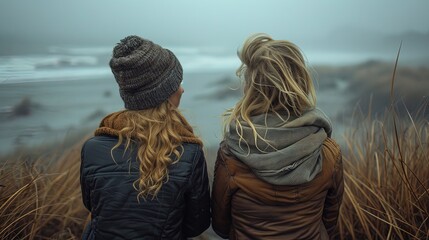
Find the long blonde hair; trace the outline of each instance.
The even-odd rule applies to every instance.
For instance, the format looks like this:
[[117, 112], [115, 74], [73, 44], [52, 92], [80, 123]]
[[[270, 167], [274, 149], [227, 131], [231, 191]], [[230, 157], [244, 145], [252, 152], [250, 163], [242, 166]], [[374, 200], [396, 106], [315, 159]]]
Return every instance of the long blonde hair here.
[[316, 106], [316, 98], [315, 91], [311, 76], [306, 66], [304, 58], [299, 48], [294, 44], [285, 40], [273, 40], [269, 35], [260, 33], [251, 36], [247, 38], [238, 54], [242, 64], [237, 70], [237, 76], [242, 80], [244, 89], [244, 94], [234, 107], [226, 112], [225, 132], [227, 132], [231, 123], [235, 123], [237, 133], [242, 137], [242, 121], [252, 128], [255, 140], [258, 138], [265, 141], [263, 137], [258, 134], [254, 125], [251, 120], [251, 116], [261, 115], [271, 113], [277, 115], [286, 122], [292, 114], [298, 117], [302, 115], [304, 111], [312, 109]]
[[156, 197], [163, 184], [168, 181], [168, 166], [180, 159], [183, 150], [180, 132], [177, 128], [182, 125], [183, 115], [169, 102], [167, 101], [154, 108], [136, 111], [124, 111], [123, 113], [126, 120], [125, 126], [119, 132], [119, 139], [117, 144], [113, 147], [112, 151], [125, 142], [125, 151], [135, 144], [134, 146], [138, 146], [137, 150], [137, 158], [139, 162], [139, 169], [140, 175], [139, 179], [134, 182], [133, 186], [139, 192], [137, 198], [146, 200], [147, 197], [152, 196], [152, 200]]

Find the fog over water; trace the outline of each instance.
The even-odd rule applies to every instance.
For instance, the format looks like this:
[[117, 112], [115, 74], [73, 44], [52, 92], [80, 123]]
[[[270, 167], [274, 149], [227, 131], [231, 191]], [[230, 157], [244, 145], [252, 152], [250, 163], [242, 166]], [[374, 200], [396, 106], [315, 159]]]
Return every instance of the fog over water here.
[[[61, 138], [67, 133], [83, 127], [95, 127], [102, 115], [122, 108], [122, 103], [108, 65], [112, 47], [123, 37], [133, 34], [142, 36], [172, 50], [179, 58], [184, 68], [185, 92], [181, 107], [210, 146], [220, 141], [220, 114], [236, 102], [237, 96], [224, 91], [231, 87], [235, 69], [241, 64], [235, 54], [246, 37], [253, 33], [266, 32], [276, 39], [287, 39], [301, 47], [310, 65], [346, 66], [373, 60], [394, 61], [399, 45], [402, 40], [401, 65], [429, 66], [429, 1], [423, 0], [409, 1], [389, 0], [373, 1], [368, 0], [360, 1], [296, 1], [270, 0], [264, 1], [228, 0], [210, 1], [206, 0], [152, 1], [77, 0], [73, 1], [41, 0], [0, 1], [0, 154], [22, 145], [44, 142], [54, 136]], [[338, 78], [318, 89], [319, 102], [331, 118], [337, 118], [347, 101], [346, 97], [347, 79]], [[16, 116], [15, 109], [24, 100], [29, 98], [30, 115]]]
[[32, 45], [83, 45], [87, 44], [105, 46], [110, 46], [126, 35], [135, 34], [149, 38], [163, 45], [197, 47], [217, 47], [229, 52], [235, 50], [249, 34], [256, 32], [266, 32], [277, 38], [288, 39], [296, 43], [308, 52], [328, 50], [368, 52], [373, 51], [391, 51], [390, 47], [396, 48], [399, 44], [399, 40], [404, 40], [404, 33], [410, 38], [410, 33], [414, 34], [415, 40], [420, 37], [428, 39], [429, 29], [429, 2], [425, 0], [402, 1], [398, 0], [364, 1], [343, 1], [339, 0], [321, 1], [288, 1], [280, 0], [254, 1], [240, 0], [230, 1], [226, 0], [212, 1], [207, 0], [151, 1], [129, 0], [125, 1], [103, 0], [87, 1], [83, 0], [67, 1], [45, 0], [0, 1], [0, 10], [1, 52], [19, 51], [20, 47], [26, 50]]

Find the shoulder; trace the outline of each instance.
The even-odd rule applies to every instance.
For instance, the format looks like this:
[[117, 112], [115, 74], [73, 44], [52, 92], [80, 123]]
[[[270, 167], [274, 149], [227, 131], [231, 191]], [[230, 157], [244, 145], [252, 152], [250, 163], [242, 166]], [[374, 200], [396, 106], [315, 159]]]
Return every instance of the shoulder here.
[[192, 155], [201, 153], [203, 150], [202, 151], [202, 146], [198, 144], [194, 143], [183, 143], [182, 145], [184, 153], [186, 152]]
[[341, 150], [338, 144], [332, 138], [328, 138], [324, 141], [323, 145], [322, 152], [324, 156], [329, 158], [335, 160], [339, 159], [341, 156]]
[[216, 164], [216, 165], [220, 165], [224, 166], [227, 171], [228, 171], [230, 175], [234, 175], [238, 172], [249, 172], [250, 168], [245, 164], [235, 157], [235, 156], [230, 150], [227, 144], [223, 141], [220, 144], [217, 155]]
[[228, 162], [232, 160], [233, 160], [233, 156], [229, 149], [229, 148], [225, 142], [226, 141], [222, 141], [219, 146], [217, 154], [217, 164], [227, 165], [227, 161]]
[[[175, 162], [169, 166], [169, 174], [171, 178], [173, 176], [177, 178], [188, 179], [196, 171], [200, 171], [205, 165], [205, 160], [203, 151], [201, 146], [197, 144], [187, 143], [183, 143], [181, 147], [182, 147], [182, 153], [179, 160]], [[180, 151], [180, 147], [178, 150]]]
[[205, 162], [205, 158], [203, 149], [201, 145], [193, 143], [183, 143], [182, 146], [182, 155], [180, 156], [179, 165], [186, 165], [193, 166], [203, 163], [201, 162]]
[[203, 149], [201, 145], [193, 143], [184, 143], [182, 144], [183, 150], [182, 158], [184, 158], [194, 161], [200, 157], [202, 154], [203, 156]]
[[332, 169], [336, 169], [342, 166], [342, 155], [340, 147], [336, 142], [336, 141], [331, 138], [327, 138], [324, 142], [323, 144], [322, 151], [322, 155], [324, 160], [324, 164], [325, 164], [332, 167]]
[[111, 159], [111, 151], [113, 147], [117, 144], [118, 140], [116, 137], [106, 136], [96, 136], [88, 139], [84, 143], [81, 150], [81, 158], [82, 162], [86, 165], [91, 164], [102, 164], [102, 162], [107, 161]]
[[94, 150], [101, 147], [111, 147], [112, 143], [114, 147], [118, 141], [118, 138], [111, 136], [94, 136], [85, 141], [82, 147], [82, 151], [89, 151]]

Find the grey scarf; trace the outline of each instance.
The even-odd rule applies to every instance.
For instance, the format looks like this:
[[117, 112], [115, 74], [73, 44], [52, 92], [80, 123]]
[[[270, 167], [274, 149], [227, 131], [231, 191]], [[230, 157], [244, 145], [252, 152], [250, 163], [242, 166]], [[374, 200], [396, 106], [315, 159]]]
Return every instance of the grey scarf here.
[[[291, 116], [286, 123], [278, 116], [274, 114], [261, 115], [252, 117], [251, 120], [255, 126], [257, 131], [267, 142], [260, 139], [255, 140], [252, 129], [244, 122], [241, 123], [242, 127], [242, 131], [237, 132], [235, 123], [231, 123], [229, 130], [225, 136], [225, 141], [234, 155], [252, 169], [254, 173], [262, 179], [274, 185], [297, 185], [311, 181], [322, 169], [322, 161], [320, 152], [323, 143], [326, 138], [331, 135], [331, 123], [327, 116], [319, 109], [314, 109], [304, 113], [301, 117], [295, 117]], [[245, 139], [240, 141], [240, 135]]]

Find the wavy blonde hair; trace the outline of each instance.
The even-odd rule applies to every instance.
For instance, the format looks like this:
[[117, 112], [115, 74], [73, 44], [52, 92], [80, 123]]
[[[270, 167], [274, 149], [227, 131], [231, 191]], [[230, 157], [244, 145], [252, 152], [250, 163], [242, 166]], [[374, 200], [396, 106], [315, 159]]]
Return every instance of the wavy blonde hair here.
[[125, 127], [120, 130], [118, 143], [113, 148], [111, 152], [125, 142], [125, 152], [132, 146], [137, 146], [137, 158], [139, 162], [139, 168], [140, 178], [133, 183], [134, 188], [139, 192], [137, 198], [146, 200], [147, 197], [152, 196], [152, 200], [156, 197], [163, 184], [168, 181], [168, 166], [179, 160], [183, 152], [183, 148], [181, 144], [181, 137], [177, 130], [178, 126], [182, 126], [181, 117], [184, 118], [179, 111], [168, 100], [160, 105], [154, 108], [136, 111], [125, 110], [123, 113], [126, 120]]
[[292, 114], [298, 117], [302, 115], [305, 111], [315, 108], [316, 104], [316, 97], [313, 82], [309, 71], [306, 66], [304, 58], [299, 48], [294, 44], [285, 40], [273, 40], [268, 34], [258, 33], [247, 38], [238, 54], [242, 64], [237, 70], [237, 76], [242, 80], [244, 89], [244, 95], [237, 103], [234, 108], [228, 110], [225, 114], [227, 117], [225, 123], [225, 132], [227, 132], [231, 123], [235, 123], [236, 130], [242, 141], [242, 131], [241, 122], [244, 121], [252, 128], [255, 141], [259, 138], [266, 142], [264, 138], [258, 134], [254, 125], [251, 120], [251, 116], [261, 115], [271, 113], [277, 115], [286, 122]]

